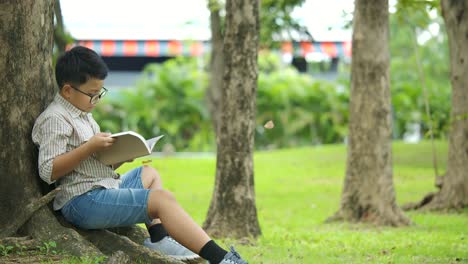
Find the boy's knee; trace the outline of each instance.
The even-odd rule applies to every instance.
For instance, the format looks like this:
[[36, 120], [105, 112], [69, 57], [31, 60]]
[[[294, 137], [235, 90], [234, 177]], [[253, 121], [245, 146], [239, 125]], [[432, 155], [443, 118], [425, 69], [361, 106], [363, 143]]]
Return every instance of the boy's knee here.
[[148, 165], [143, 165], [143, 173], [146, 174], [151, 175], [153, 177], [160, 178], [159, 174], [156, 169]]
[[161, 178], [157, 170], [150, 166], [146, 165], [143, 166], [142, 177], [143, 185], [147, 188], [155, 189], [162, 188], [161, 179]]

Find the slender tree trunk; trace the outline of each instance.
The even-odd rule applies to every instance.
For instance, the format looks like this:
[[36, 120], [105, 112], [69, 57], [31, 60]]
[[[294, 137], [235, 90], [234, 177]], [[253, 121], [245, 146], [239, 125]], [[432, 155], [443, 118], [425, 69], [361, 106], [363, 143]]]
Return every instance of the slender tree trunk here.
[[221, 115], [217, 156], [217, 169], [215, 187], [210, 207], [204, 227], [213, 236], [244, 237], [249, 236], [257, 237], [260, 233], [255, 200], [253, 164], [253, 155], [255, 123], [257, 76], [258, 76], [257, 61], [259, 30], [259, 0], [228, 0], [226, 6], [226, 17], [224, 47], [225, 64], [222, 97]]
[[62, 13], [61, 10], [60, 0], [55, 0], [55, 5], [54, 10], [56, 21], [56, 23], [54, 31], [54, 41], [57, 47], [59, 54], [61, 54], [65, 52], [66, 47], [67, 43], [64, 26]]
[[442, 179], [442, 185], [440, 190], [428, 204], [422, 207], [426, 209], [460, 209], [468, 206], [468, 74], [468, 0], [441, 0], [442, 14], [445, 21], [448, 38], [450, 54], [452, 94], [451, 127], [449, 138], [449, 149], [446, 175]]
[[210, 18], [210, 25], [212, 37], [211, 42], [212, 47], [211, 51], [210, 66], [210, 81], [206, 96], [216, 138], [216, 142], [218, 142], [219, 126], [221, 115], [220, 107], [221, 103], [221, 91], [223, 84], [224, 63], [223, 44], [222, 23], [220, 15], [220, 4], [218, 0], [209, 0]]
[[330, 220], [361, 221], [393, 226], [406, 225], [410, 223], [396, 204], [393, 182], [391, 136], [391, 102], [389, 82], [389, 25], [388, 0], [376, 0], [372, 1], [358, 0], [355, 3], [354, 21], [353, 22], [351, 90], [350, 105], [349, 140], [346, 176], [345, 178], [340, 209]]

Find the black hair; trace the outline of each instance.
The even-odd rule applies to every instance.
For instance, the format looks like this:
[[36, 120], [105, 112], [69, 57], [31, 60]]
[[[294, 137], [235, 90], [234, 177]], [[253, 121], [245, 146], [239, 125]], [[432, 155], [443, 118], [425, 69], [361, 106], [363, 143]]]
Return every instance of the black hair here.
[[85, 83], [92, 78], [103, 80], [107, 77], [108, 71], [108, 67], [100, 56], [94, 51], [88, 48], [81, 46], [77, 46], [66, 52], [56, 61], [55, 73], [56, 81], [60, 90], [66, 82], [79, 86]]

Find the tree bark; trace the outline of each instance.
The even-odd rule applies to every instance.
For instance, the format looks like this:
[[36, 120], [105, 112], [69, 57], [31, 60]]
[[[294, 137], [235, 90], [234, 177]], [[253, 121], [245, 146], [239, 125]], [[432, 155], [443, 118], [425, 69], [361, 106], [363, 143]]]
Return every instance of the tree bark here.
[[347, 166], [341, 203], [339, 211], [328, 220], [362, 221], [383, 225], [397, 226], [410, 224], [410, 220], [404, 216], [400, 208], [396, 205], [393, 181], [391, 137], [391, 102], [389, 82], [389, 25], [388, 0], [377, 0], [373, 1], [357, 0], [355, 4], [354, 20], [353, 21], [351, 91], [350, 104], [349, 140]]
[[257, 62], [259, 26], [258, 0], [228, 0], [226, 4], [226, 18], [224, 44], [224, 52], [225, 64], [223, 82], [221, 114], [219, 137], [219, 141], [217, 145], [217, 161], [215, 187], [204, 228], [211, 235], [217, 237], [223, 236], [234, 237], [256, 237], [261, 233], [258, 221], [255, 200], [253, 164], [253, 155], [255, 124], [257, 79], [258, 73]]
[[461, 209], [468, 206], [468, 74], [468, 0], [442, 0], [441, 3], [443, 17], [446, 25], [450, 54], [451, 80], [452, 90], [451, 130], [449, 136], [449, 149], [446, 174], [442, 179], [442, 185], [440, 190], [429, 203], [421, 208], [426, 209], [442, 210], [449, 209]]
[[10, 219], [11, 223], [6, 225], [0, 232], [0, 238], [2, 238], [14, 235], [23, 224], [40, 208], [51, 201], [52, 201], [59, 189], [57, 188], [46, 195], [37, 200], [35, 200], [30, 204], [25, 207], [14, 219]]
[[209, 0], [210, 18], [210, 25], [212, 38], [211, 39], [211, 46], [212, 44], [210, 63], [210, 81], [206, 96], [207, 104], [209, 109], [214, 131], [215, 131], [216, 142], [218, 142], [219, 127], [221, 115], [220, 107], [221, 105], [221, 92], [223, 84], [224, 61], [223, 46], [222, 22], [220, 15], [220, 4], [218, 0]]
[[0, 147], [0, 195], [2, 203], [0, 205], [0, 226], [3, 226], [13, 219], [33, 200], [37, 200], [41, 195], [37, 170], [37, 151], [31, 139], [31, 132], [35, 119], [51, 100], [55, 91], [54, 87], [52, 67], [53, 19], [53, 2], [44, 0], [34, 1], [0, 1], [1, 14], [0, 19], [1, 28], [0, 33], [0, 79], [2, 83], [2, 92], [0, 96]]

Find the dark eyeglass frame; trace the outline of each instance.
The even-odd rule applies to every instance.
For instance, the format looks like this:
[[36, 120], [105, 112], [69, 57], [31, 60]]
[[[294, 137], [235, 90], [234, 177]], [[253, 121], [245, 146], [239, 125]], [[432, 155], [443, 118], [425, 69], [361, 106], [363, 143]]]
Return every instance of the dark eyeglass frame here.
[[[98, 104], [96, 103], [100, 101], [100, 99], [109, 91], [103, 85], [102, 90], [104, 90], [97, 94], [91, 94], [84, 92], [77, 88], [72, 85], [69, 86], [73, 88], [73, 89], [81, 93], [90, 97], [90, 103], [94, 105], [94, 104]], [[93, 104], [93, 99], [96, 101]], [[96, 99], [93, 98], [98, 98]]]

